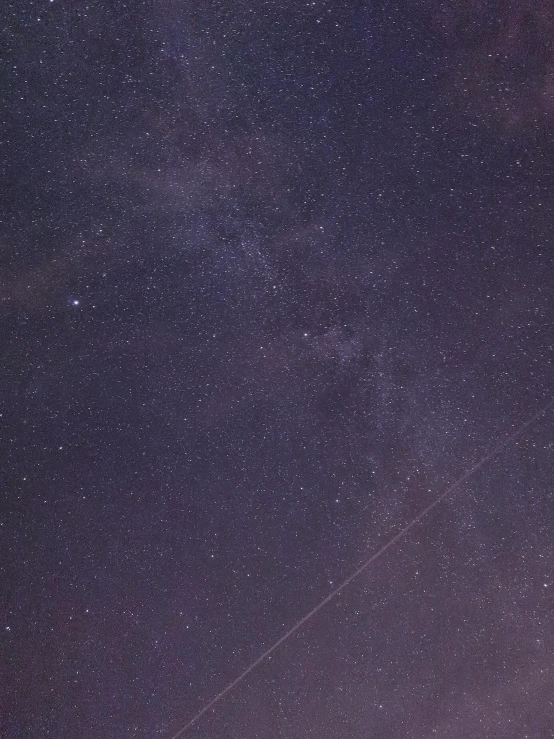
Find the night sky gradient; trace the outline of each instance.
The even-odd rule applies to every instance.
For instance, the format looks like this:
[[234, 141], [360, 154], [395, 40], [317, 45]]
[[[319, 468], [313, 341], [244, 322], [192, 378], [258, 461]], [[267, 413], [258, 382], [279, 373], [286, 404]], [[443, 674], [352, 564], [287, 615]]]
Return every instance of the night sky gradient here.
[[[0, 236], [0, 739], [169, 739], [206, 703], [468, 469], [554, 397], [554, 4], [549, 0], [349, 0], [213, 0], [201, 3], [190, 0], [4, 0], [1, 7], [0, 156], [3, 183]], [[554, 415], [550, 409], [429, 514], [189, 730], [194, 739], [550, 739], [554, 738]]]

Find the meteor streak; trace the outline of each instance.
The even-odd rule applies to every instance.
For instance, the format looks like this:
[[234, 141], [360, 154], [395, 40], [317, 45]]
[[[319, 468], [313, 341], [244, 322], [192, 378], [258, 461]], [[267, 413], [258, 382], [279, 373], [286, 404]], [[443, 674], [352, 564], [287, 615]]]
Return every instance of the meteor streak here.
[[444, 500], [459, 490], [460, 486], [492, 459], [503, 449], [523, 434], [525, 430], [549, 410], [554, 404], [553, 398], [548, 403], [536, 412], [504, 439], [497, 442], [486, 454], [464, 473], [416, 516], [336, 587], [318, 604], [298, 621], [282, 636], [253, 662], [245, 670], [214, 697], [194, 716], [180, 729], [170, 739], [180, 739], [203, 715], [249, 675], [257, 667], [343, 590], [398, 541], [403, 537], [430, 512]]

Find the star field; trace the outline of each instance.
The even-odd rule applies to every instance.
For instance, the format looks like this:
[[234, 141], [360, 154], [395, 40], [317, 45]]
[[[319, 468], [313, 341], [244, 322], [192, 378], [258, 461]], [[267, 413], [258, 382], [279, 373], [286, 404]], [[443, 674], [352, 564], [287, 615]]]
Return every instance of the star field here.
[[[200, 3], [168, 0], [110, 3], [99, 0], [7, 2], [2, 7], [1, 155], [3, 179], [0, 266], [0, 738], [168, 739], [386, 541], [553, 397], [554, 83], [554, 11], [549, 0], [393, 3], [271, 0]], [[550, 739], [554, 722], [554, 515], [552, 414], [548, 411], [482, 467], [199, 720], [186, 735], [200, 739], [461, 739], [466, 737]]]

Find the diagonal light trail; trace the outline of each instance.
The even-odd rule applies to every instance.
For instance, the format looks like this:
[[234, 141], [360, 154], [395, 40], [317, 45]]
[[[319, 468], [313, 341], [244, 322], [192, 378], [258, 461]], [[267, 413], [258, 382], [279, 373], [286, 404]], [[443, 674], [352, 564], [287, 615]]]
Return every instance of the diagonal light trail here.
[[211, 708], [240, 683], [267, 658], [352, 582], [398, 541], [402, 538], [431, 511], [449, 496], [458, 491], [459, 487], [502, 450], [520, 436], [536, 421], [554, 405], [554, 399], [551, 399], [546, 405], [542, 407], [505, 438], [499, 441], [478, 461], [428, 505], [379, 549], [345, 579], [311, 610], [298, 621], [282, 636], [253, 662], [236, 678], [215, 696], [179, 730], [170, 739], [179, 739]]

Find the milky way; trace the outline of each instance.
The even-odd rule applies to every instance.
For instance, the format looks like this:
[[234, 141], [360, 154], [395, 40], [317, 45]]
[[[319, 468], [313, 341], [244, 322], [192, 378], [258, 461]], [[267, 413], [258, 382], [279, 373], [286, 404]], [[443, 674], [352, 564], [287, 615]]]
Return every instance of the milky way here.
[[[552, 398], [554, 290], [551, 239], [554, 217], [552, 9], [547, 1], [506, 6], [487, 0], [418, 3], [246, 2], [187, 3], [182, 0], [141, 0], [130, 7], [92, 0], [7, 3], [2, 8], [2, 148], [4, 205], [0, 227], [0, 396], [2, 499], [0, 506], [0, 737], [169, 738], [323, 599], [481, 459], [498, 440], [507, 439]], [[553, 435], [551, 409], [464, 482], [461, 493], [433, 510], [190, 728], [189, 736], [203, 738], [454, 739], [470, 736], [548, 739], [554, 722]]]

